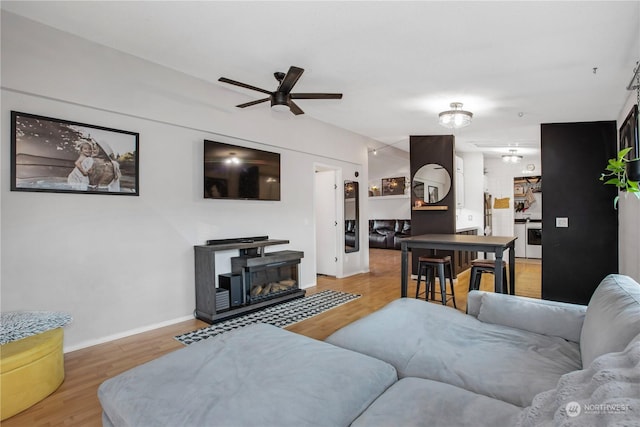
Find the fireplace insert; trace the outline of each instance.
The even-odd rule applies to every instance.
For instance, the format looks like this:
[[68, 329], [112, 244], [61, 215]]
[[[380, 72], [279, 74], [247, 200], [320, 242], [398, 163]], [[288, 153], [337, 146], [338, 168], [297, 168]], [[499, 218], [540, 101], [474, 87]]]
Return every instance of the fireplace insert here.
[[243, 287], [243, 304], [248, 305], [290, 294], [299, 291], [298, 266], [304, 253], [297, 251], [279, 251], [255, 257], [249, 256], [235, 257], [231, 259], [233, 274], [241, 274]]

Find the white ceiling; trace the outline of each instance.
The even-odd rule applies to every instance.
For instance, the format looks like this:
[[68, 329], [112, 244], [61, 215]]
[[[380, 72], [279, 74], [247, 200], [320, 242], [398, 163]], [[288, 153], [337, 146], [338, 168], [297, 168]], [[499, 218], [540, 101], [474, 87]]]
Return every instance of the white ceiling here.
[[[456, 100], [475, 114], [472, 126], [456, 131], [457, 150], [505, 153], [509, 146], [519, 146], [521, 154], [539, 147], [539, 123], [608, 120], [616, 120], [630, 92], [626, 90], [640, 55], [640, 1], [630, 1], [516, 1], [498, 2], [428, 1], [254, 2], [204, 1], [188, 2], [2, 1], [3, 9], [208, 81], [237, 94], [237, 104], [261, 98], [263, 94], [216, 81], [222, 76], [272, 91], [278, 86], [272, 74], [294, 65], [306, 69], [293, 92], [343, 92], [343, 100], [296, 100], [307, 115], [377, 140], [371, 149], [389, 145], [408, 151], [408, 135], [432, 135], [452, 133], [436, 123], [438, 114]], [[267, 102], [249, 108], [268, 108]]]

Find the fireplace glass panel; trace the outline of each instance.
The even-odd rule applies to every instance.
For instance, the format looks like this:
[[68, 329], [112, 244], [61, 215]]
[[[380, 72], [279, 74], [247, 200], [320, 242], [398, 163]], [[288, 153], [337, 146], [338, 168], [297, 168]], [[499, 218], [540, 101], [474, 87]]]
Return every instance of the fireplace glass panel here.
[[268, 265], [257, 268], [251, 268], [245, 276], [248, 282], [246, 287], [248, 294], [248, 300], [252, 303], [265, 299], [273, 298], [288, 293], [298, 290], [298, 263], [294, 262], [288, 262], [286, 263], [280, 263], [276, 265]]

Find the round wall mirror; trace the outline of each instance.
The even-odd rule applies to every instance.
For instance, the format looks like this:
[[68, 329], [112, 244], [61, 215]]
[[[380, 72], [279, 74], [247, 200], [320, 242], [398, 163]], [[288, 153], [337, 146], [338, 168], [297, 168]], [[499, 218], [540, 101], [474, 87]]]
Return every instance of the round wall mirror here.
[[428, 164], [421, 167], [414, 175], [412, 183], [412, 190], [414, 198], [424, 204], [432, 204], [440, 202], [446, 197], [450, 190], [451, 186], [451, 177], [447, 170], [442, 166], [438, 164]]

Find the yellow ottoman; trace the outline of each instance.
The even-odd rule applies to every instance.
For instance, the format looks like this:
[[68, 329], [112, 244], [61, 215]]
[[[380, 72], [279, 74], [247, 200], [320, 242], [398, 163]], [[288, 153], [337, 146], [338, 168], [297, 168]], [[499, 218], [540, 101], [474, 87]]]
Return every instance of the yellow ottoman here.
[[32, 406], [52, 393], [60, 386], [64, 379], [63, 332], [63, 327], [58, 328], [4, 344], [0, 346], [0, 421], [8, 418]]

